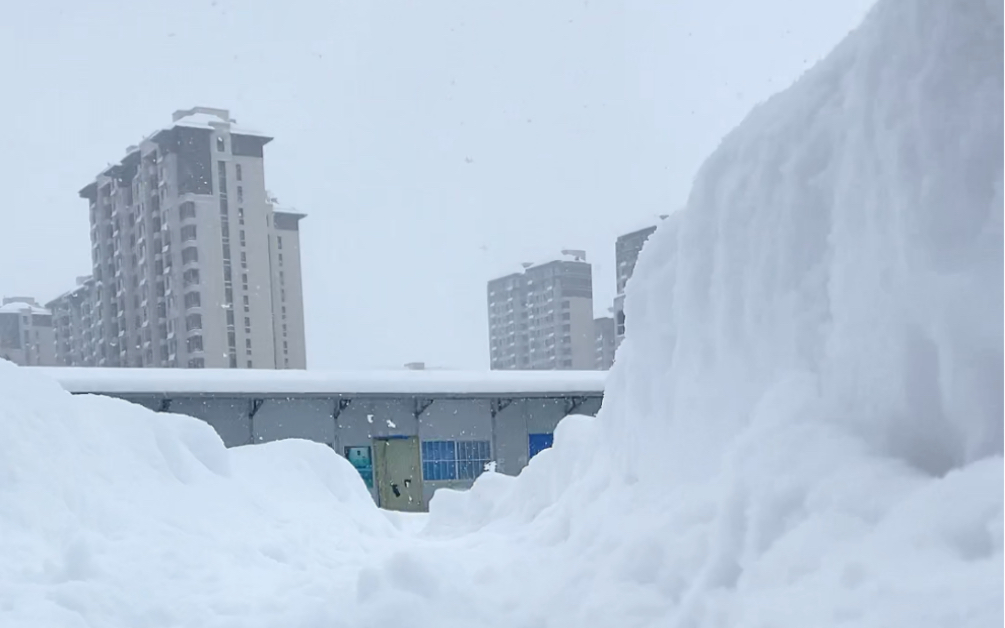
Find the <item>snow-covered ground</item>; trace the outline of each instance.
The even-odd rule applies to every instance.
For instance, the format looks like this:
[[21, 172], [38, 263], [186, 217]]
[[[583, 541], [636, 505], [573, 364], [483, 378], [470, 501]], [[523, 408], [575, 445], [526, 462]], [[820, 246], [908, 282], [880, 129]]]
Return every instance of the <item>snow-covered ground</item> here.
[[38, 374], [0, 363], [0, 622], [1, 626], [249, 626], [611, 627], [1002, 626], [1003, 618], [1002, 3], [982, 0], [882, 0], [859, 29], [791, 88], [754, 110], [702, 167], [687, 207], [663, 223], [642, 254], [626, 303], [630, 332], [606, 387], [605, 405], [597, 419], [570, 417], [559, 426], [555, 447], [537, 456], [518, 479], [487, 472], [468, 493], [438, 492], [428, 516], [385, 513], [375, 508], [351, 465], [321, 445], [291, 441], [226, 451], [210, 428], [193, 419], [155, 414], [114, 399], [71, 396]]

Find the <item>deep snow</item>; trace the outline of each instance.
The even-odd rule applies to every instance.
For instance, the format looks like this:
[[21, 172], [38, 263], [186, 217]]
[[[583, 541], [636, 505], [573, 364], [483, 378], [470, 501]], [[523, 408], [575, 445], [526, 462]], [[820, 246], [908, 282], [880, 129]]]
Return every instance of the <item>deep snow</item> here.
[[554, 448], [538, 455], [517, 479], [486, 472], [467, 493], [438, 492], [428, 516], [396, 515], [375, 510], [351, 466], [321, 445], [290, 441], [225, 451], [209, 427], [191, 419], [156, 414], [112, 399], [67, 396], [53, 381], [0, 364], [0, 624], [6, 626], [609, 626], [750, 627], [861, 626], [1001, 626], [1003, 619], [1002, 4], [983, 0], [882, 0], [859, 28], [795, 85], [754, 110], [702, 167], [687, 207], [662, 223], [641, 256], [626, 302], [630, 331], [608, 383], [599, 418], [571, 417], [560, 424]]

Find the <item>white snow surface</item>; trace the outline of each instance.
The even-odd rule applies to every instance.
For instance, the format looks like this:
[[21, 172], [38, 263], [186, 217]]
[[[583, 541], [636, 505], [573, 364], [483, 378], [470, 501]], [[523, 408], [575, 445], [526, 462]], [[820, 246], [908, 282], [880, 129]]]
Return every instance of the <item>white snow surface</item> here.
[[705, 163], [687, 206], [662, 224], [641, 255], [626, 302], [629, 326], [598, 418], [569, 417], [558, 427], [555, 447], [536, 456], [518, 478], [487, 472], [468, 493], [438, 491], [428, 516], [377, 511], [351, 466], [324, 446], [292, 440], [226, 451], [210, 428], [193, 419], [152, 413], [119, 400], [70, 395], [35, 371], [0, 363], [0, 626], [604, 627], [989, 627], [1003, 624], [1002, 47], [1002, 3], [982, 0], [881, 0], [860, 27], [795, 85], [754, 110]]
[[416, 394], [474, 396], [482, 395], [603, 393], [607, 373], [599, 371], [491, 371], [411, 370], [347, 372], [316, 370], [151, 369], [92, 368], [86, 367], [31, 367], [58, 381], [68, 392], [106, 394], [140, 394], [145, 393], [238, 395], [261, 394], [288, 394], [292, 395], [351, 394], [371, 395], [392, 394]]

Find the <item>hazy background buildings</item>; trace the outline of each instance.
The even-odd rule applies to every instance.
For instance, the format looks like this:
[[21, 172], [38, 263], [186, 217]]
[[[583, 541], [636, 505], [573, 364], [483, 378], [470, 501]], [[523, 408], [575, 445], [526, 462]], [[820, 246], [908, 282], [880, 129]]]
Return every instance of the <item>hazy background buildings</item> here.
[[266, 147], [268, 184], [284, 202], [309, 211], [302, 226], [304, 303], [310, 368], [396, 368], [412, 360], [459, 368], [484, 368], [490, 361], [484, 294], [486, 282], [519, 261], [549, 259], [565, 246], [588, 250], [594, 279], [594, 316], [605, 317], [616, 293], [612, 238], [682, 203], [698, 164], [753, 105], [789, 83], [831, 47], [862, 15], [869, 0], [811, 2], [796, 0], [618, 3], [520, 0], [494, 5], [453, 0], [432, 4], [246, 0], [129, 2], [106, 0], [83, 2], [9, 3], [0, 22], [0, 72], [6, 92], [19, 95], [0, 102], [8, 147], [0, 159], [0, 182], [5, 190], [4, 241], [0, 251], [0, 295], [32, 294], [43, 304], [70, 288], [91, 267], [88, 208], [76, 192], [103, 168], [120, 162], [124, 148], [169, 122], [169, 111], [201, 102], [229, 108], [236, 118], [277, 138]]
[[0, 357], [16, 364], [30, 366], [51, 366], [56, 364], [55, 339], [51, 312], [40, 306], [32, 297], [5, 297], [0, 305]]
[[70, 366], [202, 368], [306, 368], [299, 238], [299, 222], [305, 215], [277, 207], [265, 187], [264, 147], [273, 139], [256, 130], [237, 125], [226, 109], [198, 107], [174, 112], [171, 122], [127, 148], [121, 161], [106, 168], [78, 193], [87, 203], [90, 228], [92, 275], [77, 278], [77, 286], [47, 303], [51, 346], [56, 364]]

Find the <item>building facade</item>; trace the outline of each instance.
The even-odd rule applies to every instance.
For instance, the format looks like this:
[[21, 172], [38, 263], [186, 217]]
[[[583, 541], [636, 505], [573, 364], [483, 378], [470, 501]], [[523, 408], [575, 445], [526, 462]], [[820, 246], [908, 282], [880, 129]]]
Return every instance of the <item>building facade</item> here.
[[639, 256], [646, 241], [656, 230], [656, 226], [651, 226], [618, 237], [615, 244], [616, 278], [616, 296], [614, 301], [615, 337], [615, 346], [619, 346], [624, 337], [625, 331], [624, 299], [626, 286], [632, 275]]
[[109, 348], [103, 342], [103, 328], [100, 312], [99, 290], [92, 276], [77, 277], [77, 287], [55, 298], [45, 306], [53, 313], [53, 323], [56, 361], [59, 366], [97, 366], [109, 357]]
[[516, 476], [534, 456], [552, 445], [556, 427], [567, 415], [596, 415], [602, 402], [606, 374], [598, 372], [527, 372], [373, 371], [349, 374], [287, 373], [282, 379], [267, 371], [247, 372], [239, 379], [186, 371], [168, 379], [155, 369], [110, 372], [103, 369], [54, 369], [45, 372], [72, 393], [112, 395], [157, 411], [178, 413], [201, 419], [214, 428], [227, 448], [295, 438], [327, 444], [357, 468], [377, 504], [389, 510], [424, 510], [438, 489], [466, 489], [491, 465], [497, 472]]
[[593, 323], [592, 268], [580, 255], [573, 260], [557, 260], [537, 265], [525, 264], [523, 271], [488, 281], [487, 293], [490, 343], [490, 367], [495, 370], [592, 370], [596, 368], [595, 340]]
[[594, 320], [596, 367], [597, 370], [608, 370], [613, 366], [616, 347], [616, 325], [614, 317], [601, 317]]
[[244, 368], [306, 368], [299, 252], [298, 224], [303, 215], [276, 209], [265, 188], [264, 149], [271, 137], [237, 125], [227, 110], [198, 107], [175, 112], [171, 125], [153, 133], [79, 192], [89, 203], [93, 271], [91, 277], [50, 304], [58, 313], [58, 360], [59, 364], [119, 367]]
[[5, 297], [0, 306], [0, 359], [4, 359], [23, 366], [52, 366], [57, 364], [53, 328], [53, 318], [50, 311], [42, 307], [31, 297]]

